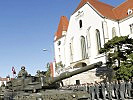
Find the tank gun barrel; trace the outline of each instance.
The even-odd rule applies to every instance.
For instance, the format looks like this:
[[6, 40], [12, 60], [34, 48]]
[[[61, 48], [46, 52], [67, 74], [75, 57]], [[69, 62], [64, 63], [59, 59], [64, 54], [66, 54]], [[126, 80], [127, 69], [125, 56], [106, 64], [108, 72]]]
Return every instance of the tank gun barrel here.
[[60, 76], [53, 78], [50, 79], [46, 82], [49, 84], [53, 84], [54, 83], [62, 80], [73, 76], [81, 73], [95, 68], [98, 67], [99, 67], [103, 64], [102, 63], [101, 61], [87, 66], [85, 67], [83, 67], [74, 71], [70, 72], [65, 72], [61, 74], [60, 75]]

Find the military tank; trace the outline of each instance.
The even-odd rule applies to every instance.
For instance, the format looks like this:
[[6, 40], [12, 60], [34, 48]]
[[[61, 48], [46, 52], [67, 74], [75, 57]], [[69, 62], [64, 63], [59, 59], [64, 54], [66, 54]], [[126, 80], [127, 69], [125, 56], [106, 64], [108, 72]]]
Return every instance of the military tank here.
[[102, 65], [102, 62], [98, 62], [91, 65], [84, 67], [81, 68], [77, 70], [70, 72], [65, 72], [61, 74], [57, 77], [46, 77], [45, 75], [37, 76], [31, 76], [19, 77], [8, 82], [7, 83], [5, 89], [0, 90], [0, 100], [89, 100], [90, 98], [90, 96], [88, 92], [86, 91], [75, 90], [71, 90], [67, 88], [60, 88], [60, 82], [64, 79], [69, 78], [73, 76], [89, 70], [93, 69]]

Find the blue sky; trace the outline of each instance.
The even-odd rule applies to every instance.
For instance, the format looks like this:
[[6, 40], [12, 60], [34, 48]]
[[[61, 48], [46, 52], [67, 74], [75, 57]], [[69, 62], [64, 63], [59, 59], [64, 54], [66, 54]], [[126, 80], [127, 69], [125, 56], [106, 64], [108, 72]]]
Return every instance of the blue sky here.
[[[53, 61], [54, 57], [54, 46], [53, 48], [54, 33], [56, 32], [60, 17], [61, 16], [63, 15], [68, 17], [68, 19], [77, 6], [79, 4], [80, 0], [0, 0], [0, 75], [1, 77], [5, 77], [8, 75], [12, 76], [12, 72], [11, 70], [12, 66], [14, 66], [17, 73], [20, 69], [22, 65], [26, 66], [27, 71], [31, 74], [34, 75], [38, 69], [42, 70], [46, 70], [45, 66], [48, 62]], [[105, 2], [114, 6], [116, 6], [126, 0], [101, 0], [99, 1]], [[48, 51], [43, 51], [44, 47]]]

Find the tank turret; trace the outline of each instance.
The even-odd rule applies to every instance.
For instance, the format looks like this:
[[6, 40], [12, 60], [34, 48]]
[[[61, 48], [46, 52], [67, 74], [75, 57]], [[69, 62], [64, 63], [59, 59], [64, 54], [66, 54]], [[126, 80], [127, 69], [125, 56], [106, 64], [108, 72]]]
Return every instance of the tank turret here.
[[68, 78], [81, 73], [89, 70], [93, 69], [102, 65], [102, 62], [98, 62], [93, 64], [92, 64], [85, 67], [83, 67], [79, 69], [75, 70], [71, 72], [65, 72], [61, 74], [57, 77], [47, 77], [43, 75], [37, 76], [31, 76], [23, 77], [19, 77], [16, 79], [15, 79], [8, 83], [6, 84], [10, 87], [7, 88], [14, 90], [12, 91], [33, 91], [43, 89], [55, 89], [59, 87], [59, 82], [60, 82], [64, 79]]

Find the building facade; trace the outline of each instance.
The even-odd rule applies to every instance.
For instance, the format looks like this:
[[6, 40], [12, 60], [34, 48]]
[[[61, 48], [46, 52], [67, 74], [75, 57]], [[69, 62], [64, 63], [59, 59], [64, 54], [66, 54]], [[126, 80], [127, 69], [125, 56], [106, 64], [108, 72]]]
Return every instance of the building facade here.
[[[116, 36], [124, 36], [128, 35], [132, 37], [133, 37], [133, 1], [131, 0], [127, 0], [120, 5], [116, 7], [106, 4], [97, 0], [81, 0], [80, 4], [78, 6], [74, 12], [71, 16], [69, 22], [67, 18], [68, 17], [63, 16], [61, 17], [57, 31], [55, 34], [54, 43], [55, 53], [55, 57], [56, 63], [62, 62], [61, 63], [65, 66], [56, 70], [56, 75], [57, 75], [65, 71], [71, 71], [79, 68], [88, 65], [101, 61], [104, 63], [106, 62], [106, 57], [104, 54], [100, 54], [99, 51], [102, 46], [109, 40]], [[91, 70], [78, 75], [72, 77], [68, 79], [64, 80], [64, 84], [67, 85], [80, 83], [80, 84], [92, 82], [101, 80], [100, 77], [96, 76], [96, 69]]]
[[10, 80], [10, 78], [0, 78], [0, 87], [2, 84], [6, 85], [6, 82]]

